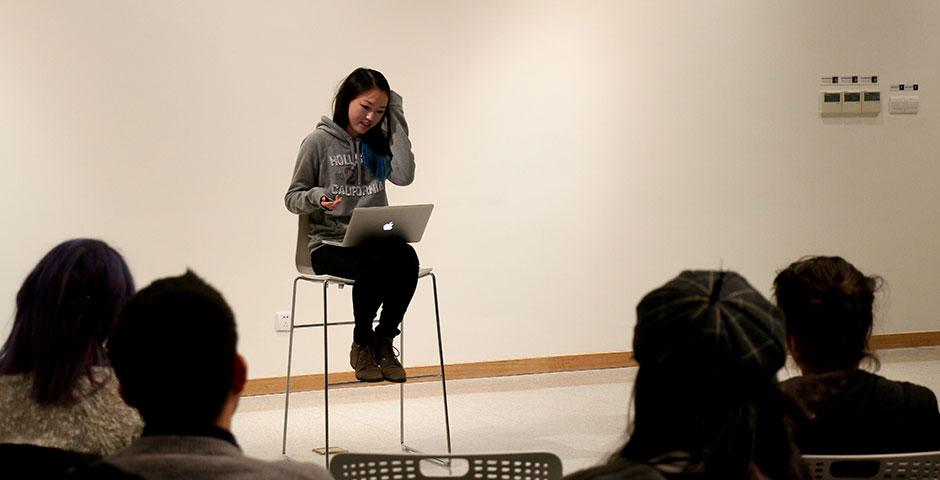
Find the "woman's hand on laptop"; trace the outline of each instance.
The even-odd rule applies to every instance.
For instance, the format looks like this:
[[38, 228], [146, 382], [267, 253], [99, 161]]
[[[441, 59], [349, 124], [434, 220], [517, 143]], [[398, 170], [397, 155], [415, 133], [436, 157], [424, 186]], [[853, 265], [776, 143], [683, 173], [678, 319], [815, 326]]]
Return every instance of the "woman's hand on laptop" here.
[[342, 197], [338, 195], [332, 200], [324, 194], [320, 199], [321, 206], [328, 210], [332, 210], [336, 208], [340, 204], [342, 203]]

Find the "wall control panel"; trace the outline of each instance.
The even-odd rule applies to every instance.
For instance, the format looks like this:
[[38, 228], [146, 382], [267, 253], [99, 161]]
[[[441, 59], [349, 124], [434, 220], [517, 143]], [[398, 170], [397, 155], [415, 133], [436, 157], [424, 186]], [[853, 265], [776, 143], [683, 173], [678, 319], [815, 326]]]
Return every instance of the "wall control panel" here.
[[834, 91], [824, 91], [820, 93], [820, 112], [824, 115], [838, 115], [842, 113], [842, 92]]
[[900, 83], [891, 85], [888, 101], [888, 113], [892, 114], [911, 115], [915, 115], [919, 112], [921, 84], [917, 83]]
[[867, 75], [851, 74], [853, 75], [834, 74], [832, 75], [821, 75], [820, 80], [821, 90], [819, 99], [819, 111], [822, 116], [871, 116], [878, 115], [881, 110], [881, 96], [879, 88], [879, 76], [871, 74]]
[[862, 91], [862, 102], [861, 109], [862, 113], [873, 114], [878, 114], [881, 110], [881, 96], [879, 91]]
[[862, 107], [861, 92], [857, 91], [845, 91], [843, 94], [842, 113], [847, 114], [860, 114], [862, 111]]
[[894, 114], [917, 114], [919, 111], [920, 99], [918, 95], [904, 94], [906, 95], [898, 95], [892, 94], [889, 99], [889, 113]]

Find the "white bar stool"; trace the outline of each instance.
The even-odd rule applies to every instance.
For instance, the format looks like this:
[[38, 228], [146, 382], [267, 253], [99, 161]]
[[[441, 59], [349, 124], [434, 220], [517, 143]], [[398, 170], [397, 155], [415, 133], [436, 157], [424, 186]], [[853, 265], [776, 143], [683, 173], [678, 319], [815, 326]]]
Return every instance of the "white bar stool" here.
[[[282, 450], [282, 454], [286, 455], [288, 417], [291, 388], [291, 369], [294, 329], [323, 327], [324, 366], [325, 444], [324, 453], [328, 467], [330, 459], [329, 426], [329, 386], [359, 382], [329, 382], [328, 327], [344, 325], [354, 325], [354, 321], [329, 322], [328, 317], [328, 287], [335, 284], [340, 290], [349, 285], [354, 285], [355, 280], [328, 275], [316, 275], [313, 271], [307, 245], [309, 226], [309, 216], [301, 214], [299, 220], [295, 261], [299, 274], [294, 280], [292, 293], [286, 385]], [[294, 319], [298, 285], [300, 281], [321, 284], [323, 295], [323, 320], [319, 323], [311, 323], [297, 324]], [[432, 282], [439, 357], [440, 373], [410, 377], [408, 379], [437, 378], [441, 379], [447, 449], [448, 454], [452, 452], [446, 384], [436, 277], [431, 268], [419, 268], [418, 279], [430, 277]], [[404, 382], [400, 386], [400, 443], [403, 451], [418, 452], [405, 444], [404, 421]], [[400, 325], [399, 348], [401, 361], [404, 362], [404, 322]]]

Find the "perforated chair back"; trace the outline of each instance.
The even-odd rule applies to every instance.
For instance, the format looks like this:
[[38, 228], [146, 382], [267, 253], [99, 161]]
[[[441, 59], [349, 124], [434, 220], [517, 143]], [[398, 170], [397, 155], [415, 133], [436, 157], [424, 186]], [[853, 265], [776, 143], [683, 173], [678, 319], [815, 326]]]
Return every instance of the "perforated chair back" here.
[[871, 455], [807, 455], [803, 457], [809, 468], [813, 480], [850, 479], [940, 479], [940, 452], [919, 452], [915, 453]]
[[[562, 467], [560, 459], [555, 454], [546, 452], [526, 453], [474, 454], [468, 455], [394, 454], [377, 454], [343, 453], [335, 455], [330, 465], [330, 470], [335, 480], [440, 480], [447, 479], [502, 480], [559, 480], [562, 475]], [[427, 465], [442, 464], [450, 464], [455, 470], [460, 470], [461, 464], [469, 466], [465, 473], [440, 474], [446, 467], [436, 466], [433, 475], [427, 475], [422, 471]]]
[[295, 262], [297, 270], [302, 274], [309, 275], [314, 275], [310, 253], [308, 249], [310, 226], [309, 216], [301, 213], [298, 217], [297, 241], [295, 253]]

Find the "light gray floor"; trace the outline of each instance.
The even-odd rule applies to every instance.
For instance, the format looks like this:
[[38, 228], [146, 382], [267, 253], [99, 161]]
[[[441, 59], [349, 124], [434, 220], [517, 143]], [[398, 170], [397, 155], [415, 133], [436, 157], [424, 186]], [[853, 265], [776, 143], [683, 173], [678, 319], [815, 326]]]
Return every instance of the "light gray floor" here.
[[[566, 473], [597, 463], [625, 441], [630, 397], [636, 368], [605, 370], [452, 381], [447, 382], [453, 453], [476, 453], [542, 451], [554, 452], [562, 459]], [[358, 452], [399, 453], [399, 389], [396, 385], [378, 384], [370, 387], [330, 389], [331, 445]], [[247, 455], [268, 459], [282, 459], [281, 448], [284, 395], [243, 397], [233, 423], [234, 432]], [[405, 436], [407, 445], [429, 453], [446, 452], [440, 383], [406, 384], [406, 415]], [[324, 463], [322, 456], [312, 452], [313, 448], [323, 446], [323, 395], [321, 391], [292, 394], [287, 455], [294, 460]], [[883, 351], [879, 353], [882, 363], [879, 374], [892, 379], [904, 380], [924, 385], [940, 395], [940, 347]], [[795, 370], [790, 366], [780, 373], [782, 378], [794, 374]]]

